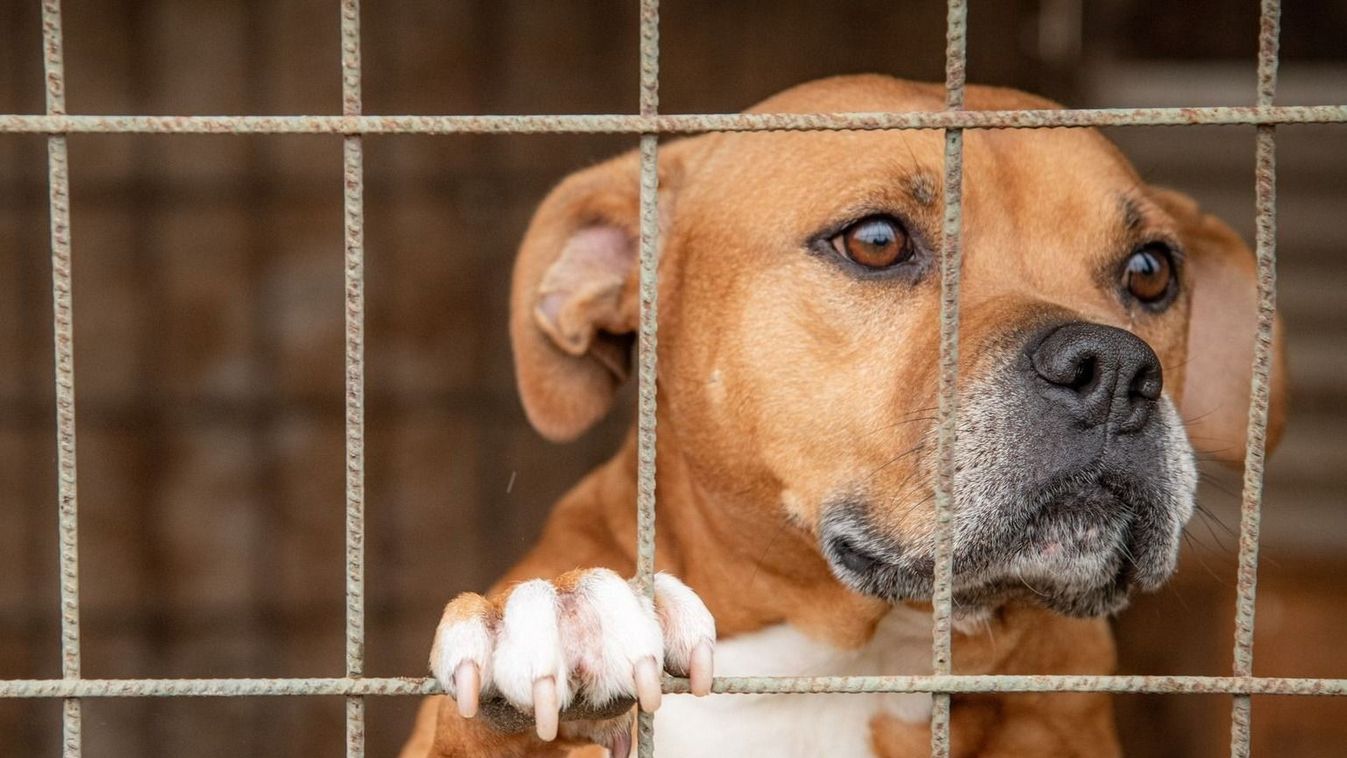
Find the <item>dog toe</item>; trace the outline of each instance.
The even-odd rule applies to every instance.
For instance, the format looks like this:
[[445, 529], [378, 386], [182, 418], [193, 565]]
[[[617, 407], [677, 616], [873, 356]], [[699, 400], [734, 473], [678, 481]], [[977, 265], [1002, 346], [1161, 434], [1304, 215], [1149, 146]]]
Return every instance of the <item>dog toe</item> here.
[[491, 629], [494, 610], [486, 599], [474, 593], [466, 593], [456, 598], [446, 606], [437, 630], [429, 662], [431, 672], [449, 696], [458, 702], [460, 713], [467, 717], [475, 714], [479, 693], [489, 684], [493, 642]]
[[684, 583], [671, 575], [662, 572], [655, 575], [655, 604], [665, 646], [665, 668], [672, 674], [689, 677], [693, 693], [701, 696], [710, 692], [716, 635], [714, 619], [699, 596]]
[[[550, 739], [556, 735], [556, 713], [570, 705], [573, 693], [558, 620], [559, 594], [552, 583], [542, 580], [531, 580], [515, 586], [505, 601], [493, 656], [493, 683], [496, 691], [519, 710], [534, 713], [540, 737]], [[546, 696], [545, 702], [537, 700], [538, 695]]]

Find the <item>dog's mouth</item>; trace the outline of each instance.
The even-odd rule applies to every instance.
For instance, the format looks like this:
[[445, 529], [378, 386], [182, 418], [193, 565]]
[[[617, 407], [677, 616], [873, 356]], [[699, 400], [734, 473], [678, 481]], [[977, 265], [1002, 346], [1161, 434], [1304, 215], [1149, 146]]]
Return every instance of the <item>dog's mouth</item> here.
[[[1071, 616], [1099, 616], [1123, 609], [1133, 588], [1151, 590], [1160, 586], [1175, 570], [1180, 525], [1165, 502], [1153, 502], [1147, 489], [1126, 478], [1092, 471], [1046, 488], [1024, 505], [994, 519], [967, 517], [977, 508], [961, 508], [955, 518], [953, 597], [956, 612], [978, 613], [1014, 601], [1029, 601]], [[933, 583], [933, 534], [906, 540], [882, 534], [868, 517], [864, 502], [847, 501], [827, 510], [819, 533], [822, 550], [837, 578], [854, 590], [894, 602], [931, 599]]]
[[[1162, 394], [1140, 405], [1130, 383], [1112, 383], [1115, 393], [1097, 400], [1096, 416], [1083, 415], [1089, 387], [1053, 385], [1052, 392], [1068, 396], [1045, 399], [1036, 393], [1042, 376], [1025, 368], [1025, 356], [1041, 348], [1015, 352], [1003, 368], [969, 387], [959, 413], [967, 422], [954, 444], [952, 592], [956, 611], [979, 614], [1011, 601], [1026, 600], [1072, 616], [1098, 616], [1121, 610], [1133, 589], [1154, 590], [1164, 583], [1175, 569], [1182, 530], [1192, 512], [1197, 479], [1192, 450], [1173, 402]], [[852, 590], [893, 601], [930, 599], [932, 595], [936, 521], [928, 511], [916, 517], [897, 497], [924, 503], [930, 501], [930, 484], [907, 487], [914, 475], [933, 482], [935, 462], [922, 461], [895, 483], [842, 483], [837, 491], [851, 493], [823, 506], [818, 531], [821, 549], [836, 576]], [[1119, 345], [1151, 355], [1137, 340], [1109, 332]], [[1146, 411], [1142, 425], [1127, 427], [1138, 408]]]
[[1002, 530], [1000, 550], [984, 543], [982, 551], [990, 557], [975, 569], [967, 560], [961, 577], [956, 566], [956, 602], [973, 607], [997, 605], [1014, 598], [1038, 603], [1070, 616], [1095, 616], [1116, 612], [1125, 605], [1133, 585], [1149, 590], [1159, 586], [1171, 575], [1175, 563], [1169, 555], [1169, 542], [1178, 538], [1137, 522], [1137, 513], [1146, 510], [1132, 505], [1104, 483], [1095, 482], [1063, 492], [1052, 493], [1027, 519], [1025, 525]]

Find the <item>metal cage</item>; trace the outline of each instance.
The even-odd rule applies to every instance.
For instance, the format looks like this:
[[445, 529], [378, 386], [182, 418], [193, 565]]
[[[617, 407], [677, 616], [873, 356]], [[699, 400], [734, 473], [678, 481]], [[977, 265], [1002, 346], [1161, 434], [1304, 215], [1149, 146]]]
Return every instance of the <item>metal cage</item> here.
[[[730, 131], [939, 129], [945, 136], [936, 507], [938, 525], [933, 604], [932, 676], [718, 677], [712, 686], [715, 693], [932, 693], [932, 756], [949, 756], [950, 694], [1002, 692], [1218, 693], [1232, 695], [1231, 754], [1249, 755], [1251, 695], [1347, 695], [1347, 679], [1254, 677], [1252, 649], [1275, 296], [1276, 220], [1275, 127], [1283, 123], [1347, 123], [1347, 105], [1276, 107], [1280, 0], [1261, 0], [1257, 97], [1254, 107], [964, 111], [967, 1], [948, 0], [945, 79], [946, 109], [935, 112], [663, 115], [659, 113], [659, 0], [640, 0], [640, 113], [627, 115], [375, 116], [362, 114], [359, 0], [340, 0], [343, 114], [320, 116], [80, 116], [66, 113], [60, 1], [42, 0], [46, 115], [0, 115], [0, 132], [47, 134], [53, 300], [59, 525], [62, 679], [0, 681], [0, 698], [62, 698], [64, 756], [81, 755], [81, 698], [109, 697], [270, 696], [330, 695], [346, 698], [346, 755], [364, 755], [366, 697], [389, 695], [427, 695], [442, 692], [432, 678], [364, 678], [364, 285], [363, 134], [548, 133], [619, 133], [640, 135], [640, 320], [638, 366], [638, 582], [649, 593], [654, 565], [658, 220], [656, 158], [659, 135]], [[966, 129], [1181, 125], [1256, 125], [1256, 238], [1258, 309], [1241, 511], [1233, 670], [1230, 676], [966, 676], [951, 674], [952, 539], [951, 500], [955, 433], [961, 243], [962, 134]], [[339, 678], [211, 679], [87, 679], [81, 677], [76, 444], [71, 282], [72, 250], [66, 136], [73, 133], [202, 134], [341, 134], [344, 139], [346, 676]], [[639, 755], [653, 755], [653, 717], [642, 712], [638, 721]], [[687, 692], [687, 680], [665, 677], [665, 692]]]

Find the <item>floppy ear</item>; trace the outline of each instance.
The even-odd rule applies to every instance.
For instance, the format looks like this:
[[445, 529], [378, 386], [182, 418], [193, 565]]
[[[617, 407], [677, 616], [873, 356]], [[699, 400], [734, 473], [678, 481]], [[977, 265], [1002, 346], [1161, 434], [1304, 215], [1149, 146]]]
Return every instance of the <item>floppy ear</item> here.
[[[514, 270], [511, 298], [510, 329], [519, 392], [529, 420], [542, 435], [557, 442], [576, 438], [605, 414], [630, 371], [638, 319], [639, 195], [639, 157], [634, 151], [569, 176], [548, 195], [535, 214], [521, 246]], [[667, 215], [687, 140], [659, 148], [661, 218]]]
[[[1151, 196], [1178, 221], [1192, 289], [1184, 384], [1179, 404], [1195, 449], [1227, 464], [1241, 467], [1244, 456], [1257, 315], [1256, 259], [1253, 252], [1231, 228], [1215, 217], [1202, 212], [1192, 198], [1169, 189], [1156, 189]], [[1280, 440], [1286, 412], [1286, 373], [1280, 320], [1274, 323], [1268, 427], [1266, 449], [1270, 454]]]

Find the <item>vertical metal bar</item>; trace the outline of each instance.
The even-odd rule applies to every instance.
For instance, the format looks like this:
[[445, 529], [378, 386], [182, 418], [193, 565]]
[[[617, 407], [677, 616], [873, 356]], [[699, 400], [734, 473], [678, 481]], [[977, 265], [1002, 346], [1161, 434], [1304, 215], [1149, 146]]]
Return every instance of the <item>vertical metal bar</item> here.
[[[1252, 676], [1252, 669], [1259, 539], [1270, 392], [1271, 346], [1275, 314], [1276, 204], [1275, 126], [1258, 125], [1256, 137], [1256, 252], [1258, 309], [1252, 368], [1250, 403], [1248, 411], [1240, 532], [1233, 671], [1236, 676]], [[1257, 106], [1272, 107], [1275, 98], [1279, 49], [1280, 0], [1262, 0], [1260, 20]], [[1236, 694], [1233, 698], [1231, 730], [1231, 754], [1237, 758], [1248, 758], [1251, 744], [1251, 696]]]
[[[57, 448], [59, 556], [60, 570], [62, 675], [64, 679], [80, 679], [80, 655], [78, 552], [78, 515], [73, 337], [72, 262], [67, 137], [52, 134], [48, 139], [48, 159], [53, 297], [54, 350]], [[48, 115], [64, 115], [66, 111], [61, 9], [59, 0], [42, 0], [42, 17], [46, 87], [46, 111]], [[72, 758], [81, 755], [81, 707], [78, 698], [66, 698], [63, 702], [63, 755]]]
[[[345, 395], [346, 595], [346, 673], [348, 677], [363, 677], [365, 637], [364, 616], [364, 519], [365, 501], [364, 478], [364, 270], [363, 147], [361, 135], [349, 134], [344, 137], [344, 216], [345, 238], [344, 271], [345, 297]], [[343, 116], [361, 115], [361, 54], [359, 20], [360, 9], [359, 0], [341, 0]], [[353, 758], [363, 757], [365, 750], [365, 705], [363, 696], [347, 696], [346, 701], [346, 753]]]
[[[637, 580], [643, 592], [653, 598], [656, 502], [656, 417], [657, 395], [656, 382], [658, 311], [658, 263], [659, 251], [657, 134], [648, 131], [640, 136], [640, 239], [639, 272], [640, 318], [638, 350], [638, 477], [637, 512]], [[639, 108], [641, 116], [652, 117], [658, 113], [659, 59], [659, 0], [640, 0], [640, 85]], [[654, 714], [638, 711], [636, 740], [639, 758], [651, 758], [654, 754]]]
[[[938, 466], [935, 502], [937, 530], [933, 572], [933, 626], [932, 664], [935, 675], [951, 674], [951, 618], [952, 614], [954, 453], [956, 432], [958, 356], [959, 300], [962, 216], [962, 129], [946, 129], [945, 134], [944, 216], [943, 220], [941, 262], [940, 357], [937, 448]], [[964, 103], [967, 7], [964, 0], [949, 0], [947, 10], [946, 79], [946, 106], [948, 110], [961, 110]], [[950, 694], [934, 693], [931, 721], [931, 755], [935, 758], [947, 758], [950, 748]]]

